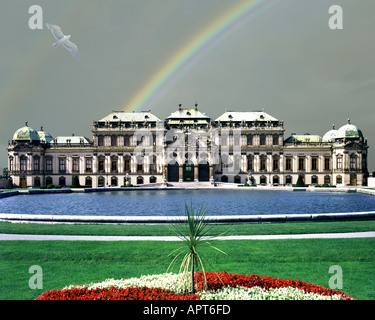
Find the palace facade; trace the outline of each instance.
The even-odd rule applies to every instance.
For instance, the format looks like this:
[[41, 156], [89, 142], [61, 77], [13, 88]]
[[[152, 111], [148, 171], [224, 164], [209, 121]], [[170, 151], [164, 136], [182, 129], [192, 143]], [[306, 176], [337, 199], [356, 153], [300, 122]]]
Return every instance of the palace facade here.
[[197, 104], [194, 108], [183, 108], [180, 104], [178, 109], [163, 121], [149, 111], [127, 113], [120, 111], [115, 111], [98, 121], [94, 121], [92, 129], [92, 140], [82, 136], [68, 136], [54, 137], [42, 129], [38, 132], [27, 124], [15, 132], [8, 146], [8, 169], [13, 185], [19, 187], [36, 187], [50, 185], [70, 186], [78, 182], [83, 187], [98, 187], [151, 184], [172, 184], [178, 182], [193, 182], [228, 183], [259, 185], [294, 185], [300, 176], [306, 185], [362, 186], [367, 184], [368, 171], [367, 166], [367, 142], [360, 129], [348, 121], [338, 129], [332, 128], [323, 136], [308, 134], [299, 135], [294, 134], [284, 139], [284, 123], [263, 111], [241, 112], [227, 111], [214, 120], [198, 110]]

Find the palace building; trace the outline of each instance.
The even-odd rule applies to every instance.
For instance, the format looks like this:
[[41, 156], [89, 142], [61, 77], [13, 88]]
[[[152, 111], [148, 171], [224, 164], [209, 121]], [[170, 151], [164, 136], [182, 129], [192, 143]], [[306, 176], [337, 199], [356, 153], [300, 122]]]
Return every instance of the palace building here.
[[127, 113], [122, 111], [115, 111], [98, 121], [94, 121], [92, 129], [92, 140], [82, 136], [68, 136], [54, 137], [43, 129], [36, 131], [27, 124], [15, 132], [8, 146], [8, 165], [9, 175], [14, 186], [25, 188], [51, 185], [70, 186], [78, 182], [81, 187], [99, 187], [153, 184], [173, 184], [177, 182], [204, 182], [213, 184], [228, 183], [275, 186], [296, 184], [299, 177], [307, 185], [363, 186], [367, 184], [368, 171], [367, 166], [367, 142], [360, 129], [348, 121], [338, 129], [332, 128], [322, 137], [308, 133], [301, 135], [293, 134], [285, 139], [284, 134], [284, 123], [263, 111], [240, 112], [227, 111], [216, 119], [212, 119], [207, 115], [199, 111], [196, 103], [195, 108], [183, 108], [180, 104], [178, 109], [163, 121], [149, 111]]

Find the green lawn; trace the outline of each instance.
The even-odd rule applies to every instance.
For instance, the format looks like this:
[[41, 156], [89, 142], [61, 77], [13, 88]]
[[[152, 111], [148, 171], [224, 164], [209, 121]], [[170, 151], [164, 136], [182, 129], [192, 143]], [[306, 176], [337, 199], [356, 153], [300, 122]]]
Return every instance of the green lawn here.
[[[92, 235], [133, 236], [144, 236], [148, 235], [152, 236], [161, 235], [159, 236], [175, 235], [173, 229], [168, 225], [113, 225], [97, 224], [89, 225], [85, 224], [81, 225], [75, 224], [27, 224], [4, 222], [0, 222], [0, 233], [35, 234], [72, 235]], [[272, 223], [256, 224], [252, 223], [236, 224], [219, 224], [213, 226], [211, 234], [220, 234], [224, 232], [227, 235], [256, 235], [279, 234], [325, 233], [352, 232], [375, 231], [375, 219], [368, 221], [351, 221], [329, 222], [314, 222]]]
[[[0, 299], [33, 299], [46, 290], [62, 288], [67, 285], [101, 281], [110, 278], [126, 278], [143, 274], [162, 273], [166, 271], [170, 261], [167, 256], [174, 249], [181, 246], [181, 242], [114, 242], [56, 241], [1, 241], [0, 246]], [[327, 272], [331, 265], [340, 265], [343, 271], [343, 291], [357, 299], [375, 299], [375, 257], [374, 253], [375, 239], [371, 238], [362, 239], [327, 239], [243, 241], [213, 241], [214, 245], [226, 252], [228, 256], [202, 247], [203, 256], [209, 259], [217, 271], [226, 271], [233, 273], [250, 274], [254, 272], [264, 276], [268, 275], [281, 278], [294, 278], [328, 287], [329, 279], [332, 275]], [[43, 271], [43, 290], [30, 290], [28, 282], [31, 275], [28, 271], [31, 265], [39, 265]]]

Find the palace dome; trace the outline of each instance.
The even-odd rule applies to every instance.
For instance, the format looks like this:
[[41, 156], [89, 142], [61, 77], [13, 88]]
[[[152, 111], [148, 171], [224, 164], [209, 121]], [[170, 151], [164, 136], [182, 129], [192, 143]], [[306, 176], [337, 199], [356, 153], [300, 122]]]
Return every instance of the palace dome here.
[[13, 138], [14, 141], [40, 141], [40, 138], [37, 132], [32, 128], [28, 126], [27, 121], [25, 125], [25, 126], [19, 129], [14, 133]]
[[335, 125], [333, 125], [333, 129], [329, 130], [323, 137], [323, 142], [331, 142], [335, 140], [337, 136], [338, 132], [339, 131], [335, 129]]
[[50, 134], [47, 132], [43, 131], [43, 126], [39, 132], [38, 130], [38, 134], [41, 142], [48, 143], [49, 143], [54, 139], [51, 134]]
[[363, 136], [362, 132], [359, 128], [354, 125], [350, 123], [350, 119], [348, 119], [348, 123], [337, 130], [337, 134], [336, 139], [340, 139], [355, 138], [353, 139], [363, 138]]

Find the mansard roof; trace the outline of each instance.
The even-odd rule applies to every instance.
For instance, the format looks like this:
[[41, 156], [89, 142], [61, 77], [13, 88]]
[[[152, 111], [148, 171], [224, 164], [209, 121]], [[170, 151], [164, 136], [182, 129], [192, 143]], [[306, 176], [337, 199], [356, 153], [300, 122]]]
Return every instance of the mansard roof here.
[[264, 121], [277, 121], [279, 120], [275, 118], [267, 113], [263, 111], [238, 112], [232, 111], [226, 111], [226, 112], [216, 119], [215, 121], [225, 122], [230, 121], [237, 122], [246, 121], [244, 122]]
[[120, 122], [118, 121], [125, 122], [145, 122], [143, 121], [155, 122], [162, 121], [150, 111], [133, 112], [115, 111], [98, 121], [101, 122]]

